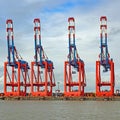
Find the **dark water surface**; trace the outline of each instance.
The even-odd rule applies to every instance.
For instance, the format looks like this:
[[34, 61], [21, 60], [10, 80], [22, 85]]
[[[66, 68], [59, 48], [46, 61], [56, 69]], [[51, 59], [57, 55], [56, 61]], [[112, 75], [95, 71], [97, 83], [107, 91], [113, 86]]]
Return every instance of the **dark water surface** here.
[[0, 101], [0, 120], [120, 120], [120, 101]]

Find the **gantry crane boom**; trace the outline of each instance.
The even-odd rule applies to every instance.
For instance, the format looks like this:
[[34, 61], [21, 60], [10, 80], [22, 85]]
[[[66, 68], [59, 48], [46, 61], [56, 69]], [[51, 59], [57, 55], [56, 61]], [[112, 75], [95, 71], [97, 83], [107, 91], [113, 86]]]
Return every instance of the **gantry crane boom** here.
[[69, 62], [72, 66], [74, 66], [75, 69], [76, 67], [78, 71], [78, 64], [77, 63], [78, 61], [82, 61], [83, 62], [80, 58], [78, 54], [75, 42], [75, 21], [73, 17], [72, 17], [68, 19], [69, 24], [68, 28], [69, 32], [69, 52], [68, 56]]
[[107, 38], [107, 17], [106, 16], [102, 16], [100, 19], [101, 24], [100, 27], [101, 32], [100, 35], [100, 47], [101, 51], [100, 56], [100, 63], [104, 68], [104, 72], [106, 72], [110, 69], [110, 65], [109, 62], [110, 56], [108, 51]]
[[17, 67], [17, 66], [16, 62], [19, 61], [21, 63], [26, 63], [28, 68], [29, 68], [28, 62], [23, 60], [21, 56], [19, 55], [17, 50], [14, 44], [14, 36], [13, 25], [13, 21], [10, 19], [9, 18], [6, 22], [6, 25], [7, 29], [6, 27], [7, 34], [7, 38], [8, 52], [8, 62], [10, 66], [14, 66]]
[[[53, 62], [52, 61], [48, 59], [47, 55], [45, 53], [41, 43], [41, 32], [40, 23], [40, 19], [36, 19], [38, 18], [34, 19], [34, 28], [35, 36], [34, 34], [35, 44], [35, 59], [36, 65], [40, 65], [41, 67], [45, 68], [45, 65], [42, 63], [46, 61], [47, 62], [53, 65]], [[54, 65], [53, 68], [54, 70]]]

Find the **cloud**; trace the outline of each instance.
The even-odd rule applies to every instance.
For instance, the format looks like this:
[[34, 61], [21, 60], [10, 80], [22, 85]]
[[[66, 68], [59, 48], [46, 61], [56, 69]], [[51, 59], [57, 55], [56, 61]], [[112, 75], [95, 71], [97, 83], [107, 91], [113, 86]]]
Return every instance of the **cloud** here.
[[113, 36], [120, 35], [120, 28], [118, 27], [120, 27], [119, 25], [116, 29], [116, 27], [112, 28], [111, 29], [109, 33], [110, 36]]

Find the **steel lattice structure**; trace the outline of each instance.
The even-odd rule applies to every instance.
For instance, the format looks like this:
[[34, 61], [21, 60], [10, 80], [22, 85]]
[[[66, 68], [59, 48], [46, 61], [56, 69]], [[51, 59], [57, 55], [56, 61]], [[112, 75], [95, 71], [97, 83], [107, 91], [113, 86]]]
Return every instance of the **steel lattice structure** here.
[[[100, 60], [96, 61], [96, 96], [109, 96], [109, 97], [114, 95], [114, 86], [115, 84], [114, 80], [115, 82], [114, 73], [114, 63], [112, 59], [110, 59], [110, 56], [108, 51], [107, 38], [107, 18], [106, 16], [102, 16], [100, 19], [101, 24], [100, 27], [101, 32], [100, 35], [100, 48], [101, 52], [99, 56], [100, 58]], [[104, 69], [103, 72], [107, 72], [110, 71], [110, 80], [108, 81], [103, 81], [101, 78], [101, 67], [102, 65]], [[108, 87], [110, 88], [105, 88], [105, 90], [102, 90], [103, 87]]]
[[56, 84], [55, 83], [54, 70], [53, 72], [54, 68], [53, 63], [51, 60], [49, 60], [45, 53], [41, 43], [41, 32], [40, 19], [36, 18], [35, 20], [34, 18], [34, 34], [35, 50], [35, 61], [31, 62], [31, 94], [34, 96], [52, 96], [52, 92], [53, 88]]
[[14, 44], [14, 40], [13, 27], [13, 21], [10, 19], [9, 18], [6, 22], [7, 39], [8, 51], [8, 61], [6, 62], [4, 62], [4, 92], [5, 96], [26, 96], [27, 92], [27, 88], [30, 87], [29, 69], [29, 66], [27, 62], [23, 60], [21, 56], [18, 53], [16, 48]]
[[81, 60], [78, 54], [75, 42], [75, 21], [73, 17], [70, 17], [68, 20], [69, 25], [68, 26], [69, 35], [68, 33], [69, 45], [69, 50], [68, 59], [69, 60], [65, 61], [64, 66], [64, 96], [84, 96], [84, 87], [86, 86], [85, 73], [84, 64], [83, 60]]

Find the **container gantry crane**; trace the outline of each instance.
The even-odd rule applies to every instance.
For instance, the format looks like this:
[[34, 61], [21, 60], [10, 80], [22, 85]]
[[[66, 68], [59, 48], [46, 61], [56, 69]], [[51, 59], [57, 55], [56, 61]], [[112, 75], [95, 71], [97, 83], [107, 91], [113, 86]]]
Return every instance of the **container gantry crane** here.
[[[100, 19], [101, 24], [100, 27], [101, 32], [100, 33], [100, 49], [101, 51], [99, 56], [100, 60], [96, 61], [96, 96], [106, 96], [110, 97], [114, 95], [114, 87], [115, 83], [114, 70], [114, 63], [112, 59], [110, 59], [110, 56], [108, 51], [107, 38], [107, 18], [106, 16], [102, 16]], [[101, 77], [101, 66], [103, 66], [103, 70], [104, 68], [103, 72], [107, 72], [110, 71], [110, 80], [108, 81], [102, 80]], [[105, 90], [102, 89], [104, 88]]]
[[23, 60], [21, 56], [18, 53], [16, 48], [14, 44], [14, 40], [13, 27], [13, 21], [10, 19], [9, 18], [6, 22], [7, 39], [8, 53], [8, 61], [4, 62], [4, 92], [5, 96], [26, 96], [27, 92], [27, 88], [30, 87], [29, 69], [29, 66], [27, 62]]
[[69, 24], [68, 28], [69, 34], [68, 33], [69, 43], [69, 49], [68, 60], [64, 62], [64, 96], [68, 97], [73, 96], [84, 96], [84, 89], [86, 85], [86, 81], [85, 74], [84, 64], [83, 60], [81, 60], [77, 52], [77, 50], [75, 42], [75, 21], [73, 17], [69, 17], [71, 18], [68, 18], [68, 22]]
[[52, 96], [52, 92], [53, 88], [56, 84], [55, 83], [54, 70], [53, 72], [54, 68], [53, 63], [51, 60], [49, 60], [45, 53], [41, 43], [41, 32], [40, 19], [36, 18], [35, 20], [34, 18], [34, 34], [35, 50], [35, 61], [31, 62], [31, 94], [34, 96]]

